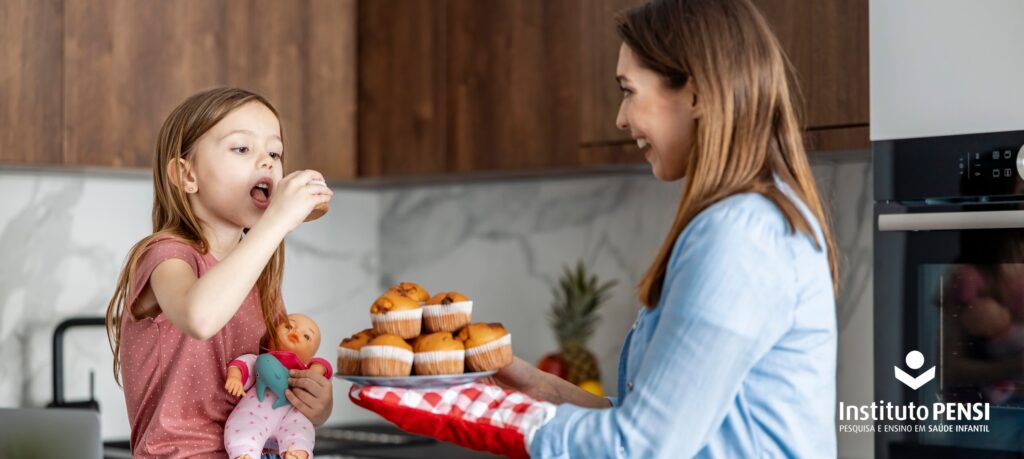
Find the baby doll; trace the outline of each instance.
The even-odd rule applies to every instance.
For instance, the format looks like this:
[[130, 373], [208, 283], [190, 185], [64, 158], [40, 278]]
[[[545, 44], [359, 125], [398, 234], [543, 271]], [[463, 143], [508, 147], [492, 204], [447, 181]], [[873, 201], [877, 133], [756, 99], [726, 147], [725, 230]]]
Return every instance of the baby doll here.
[[314, 356], [320, 344], [320, 329], [310, 318], [301, 314], [290, 314], [287, 321], [277, 326], [278, 342], [268, 344], [269, 352], [259, 355], [247, 354], [232, 360], [228, 365], [225, 389], [231, 394], [242, 398], [229, 416], [225, 428], [225, 447], [230, 458], [258, 459], [269, 438], [275, 439], [284, 459], [308, 459], [313, 449], [314, 441], [314, 429], [311, 422], [300, 412], [289, 404], [284, 395], [287, 385], [289, 369], [315, 369], [329, 379], [333, 372], [330, 363]]

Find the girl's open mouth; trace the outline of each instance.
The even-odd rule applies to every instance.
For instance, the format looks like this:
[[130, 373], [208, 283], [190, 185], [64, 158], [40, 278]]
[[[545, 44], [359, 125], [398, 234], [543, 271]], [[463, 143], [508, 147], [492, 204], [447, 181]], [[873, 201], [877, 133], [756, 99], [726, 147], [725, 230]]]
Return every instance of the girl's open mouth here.
[[250, 195], [254, 206], [260, 209], [266, 209], [270, 203], [271, 183], [267, 180], [260, 180], [250, 191]]

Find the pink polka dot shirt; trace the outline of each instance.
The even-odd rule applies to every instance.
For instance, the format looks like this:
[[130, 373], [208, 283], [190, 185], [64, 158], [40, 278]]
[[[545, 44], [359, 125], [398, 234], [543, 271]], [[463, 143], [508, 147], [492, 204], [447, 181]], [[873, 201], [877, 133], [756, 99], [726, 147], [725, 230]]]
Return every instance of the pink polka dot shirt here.
[[161, 314], [155, 317], [134, 319], [130, 313], [131, 308], [157, 265], [165, 260], [173, 258], [185, 260], [200, 278], [218, 261], [212, 255], [199, 253], [189, 245], [169, 237], [161, 237], [153, 241], [140, 258], [126, 298], [124, 316], [122, 321], [120, 354], [122, 379], [131, 429], [132, 453], [136, 457], [183, 458], [225, 458], [223, 427], [237, 400], [223, 389], [228, 363], [239, 355], [259, 353], [259, 339], [265, 332], [258, 291], [254, 286], [232, 319], [213, 337], [203, 342], [190, 338]]

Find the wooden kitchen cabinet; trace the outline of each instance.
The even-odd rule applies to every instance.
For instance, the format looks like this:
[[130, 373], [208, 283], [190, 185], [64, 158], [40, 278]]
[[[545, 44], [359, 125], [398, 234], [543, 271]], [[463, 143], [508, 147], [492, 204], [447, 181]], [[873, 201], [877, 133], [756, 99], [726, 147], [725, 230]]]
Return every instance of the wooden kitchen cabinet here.
[[[618, 130], [614, 123], [622, 96], [613, 79], [619, 46], [615, 14], [646, 0], [401, 0], [361, 0], [359, 6], [359, 177], [430, 175], [465, 172], [565, 169], [643, 162], [628, 132]], [[793, 63], [805, 97], [801, 106], [810, 150], [868, 148], [867, 0], [825, 0], [807, 3], [796, 0], [757, 0]]]
[[810, 2], [799, 0], [754, 0], [771, 25], [795, 70], [795, 77], [803, 95], [802, 118], [806, 127], [810, 150], [862, 149], [870, 147], [868, 128], [869, 120], [869, 55], [868, 0], [818, 0]]
[[[613, 77], [620, 42], [615, 29], [615, 13], [646, 0], [308, 0], [297, 2], [266, 0], [170, 0], [159, 2], [120, 0], [11, 0], [0, 3], [0, 83], [0, 163], [149, 168], [159, 125], [174, 106], [190, 94], [217, 85], [241, 86], [266, 95], [281, 111], [289, 170], [314, 167], [332, 178], [425, 176], [453, 173], [558, 170], [643, 162], [627, 133], [614, 127], [621, 96]], [[867, 0], [755, 0], [774, 28], [793, 65], [804, 96], [802, 108], [810, 150], [868, 148]]]
[[62, 66], [61, 47], [63, 0], [9, 0], [0, 2], [0, 90], [0, 158], [4, 163], [27, 165], [60, 163], [61, 157], [63, 121], [62, 114]]
[[[868, 65], [868, 0], [754, 0], [772, 27], [792, 64], [803, 98], [800, 107], [810, 150], [825, 150], [869, 148], [868, 127], [869, 120]], [[628, 133], [617, 130], [613, 124], [621, 98], [612, 78], [621, 41], [615, 29], [614, 13], [634, 5], [643, 4], [645, 0], [590, 0], [584, 13], [582, 54], [585, 69], [581, 97], [581, 144], [584, 148], [581, 158], [591, 163], [643, 161], [625, 145], [633, 144]]]
[[577, 87], [581, 70], [579, 64], [579, 0], [524, 1], [520, 0], [409, 0], [403, 1], [363, 0], [359, 8], [360, 73], [359, 84], [359, 129], [360, 175], [369, 177], [566, 168], [578, 165], [577, 156], [579, 113]]
[[332, 178], [347, 178], [355, 176], [355, 0], [319, 0], [287, 3], [265, 0], [244, 2], [175, 0], [159, 2], [137, 2], [129, 0], [93, 0], [86, 2], [66, 2], [65, 66], [66, 128], [65, 164], [123, 167], [150, 167], [159, 126], [175, 105], [193, 93], [215, 86], [239, 86], [266, 96], [280, 112], [285, 141], [286, 163], [289, 170], [313, 168]]
[[621, 12], [631, 7], [644, 4], [647, 0], [587, 0], [588, 8], [581, 11], [583, 26], [581, 31], [582, 37], [580, 49], [584, 77], [581, 81], [580, 105], [581, 109], [580, 142], [582, 147], [598, 147], [626, 143], [633, 144], [628, 132], [622, 131], [615, 126], [615, 121], [622, 98], [622, 94], [615, 79], [619, 51], [622, 41], [618, 34], [616, 26], [616, 16]]
[[270, 0], [230, 1], [226, 0], [141, 2], [126, 0], [92, 0], [88, 1], [0, 2], [6, 27], [0, 28], [5, 45], [0, 52], [1, 74], [10, 73], [13, 84], [0, 89], [0, 107], [4, 107], [0, 159], [4, 163], [27, 162], [52, 165], [151, 168], [159, 125], [174, 107], [191, 94], [215, 86], [239, 86], [264, 95], [276, 106], [282, 118], [288, 170], [314, 168], [331, 178], [352, 178], [356, 174], [355, 77], [355, 0], [311, 0], [287, 3]]

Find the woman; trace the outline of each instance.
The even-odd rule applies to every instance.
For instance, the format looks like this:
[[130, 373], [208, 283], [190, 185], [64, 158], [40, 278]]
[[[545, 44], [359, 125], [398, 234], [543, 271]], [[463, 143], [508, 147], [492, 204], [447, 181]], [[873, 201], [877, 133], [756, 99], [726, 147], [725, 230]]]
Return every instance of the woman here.
[[507, 455], [543, 457], [827, 457], [836, 455], [834, 422], [837, 331], [834, 307], [837, 274], [834, 244], [809, 168], [787, 78], [787, 62], [766, 22], [749, 0], [658, 0], [626, 12], [618, 27], [622, 40], [616, 75], [624, 94], [616, 124], [631, 133], [658, 180], [686, 179], [674, 225], [639, 286], [639, 300], [645, 305], [624, 344], [620, 360], [617, 398], [597, 398], [518, 359], [496, 375], [495, 382], [514, 391], [509, 395], [482, 384], [435, 392], [355, 387], [351, 399], [410, 430]]

